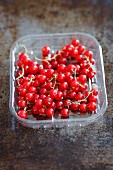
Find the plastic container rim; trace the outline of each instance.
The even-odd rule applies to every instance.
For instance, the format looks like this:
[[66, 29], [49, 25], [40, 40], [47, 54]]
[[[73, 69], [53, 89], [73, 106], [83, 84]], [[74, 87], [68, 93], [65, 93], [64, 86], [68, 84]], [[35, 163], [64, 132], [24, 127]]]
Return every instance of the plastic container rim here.
[[[89, 122], [94, 122], [95, 120], [100, 118], [105, 112], [108, 106], [106, 90], [105, 81], [105, 76], [103, 60], [102, 49], [100, 44], [97, 39], [93, 36], [87, 33], [79, 32], [74, 32], [70, 33], [62, 33], [46, 34], [40, 34], [42, 35], [38, 34], [28, 35], [22, 37], [15, 41], [15, 42], [12, 46], [10, 52], [10, 92], [9, 107], [12, 115], [21, 122], [29, 124], [48, 123], [52, 123], [69, 122], [80, 122], [78, 123], [86, 122], [84, 123]], [[94, 42], [98, 45], [100, 54], [102, 68], [102, 72], [105, 94], [105, 100], [101, 108], [97, 114], [93, 115], [89, 116], [91, 117], [83, 118], [78, 118], [62, 119], [45, 120], [36, 121], [34, 120], [23, 119], [18, 116], [17, 115], [15, 110], [13, 106], [12, 99], [12, 94], [10, 93], [13, 93], [14, 89], [12, 85], [12, 70], [13, 68], [11, 67], [12, 59], [12, 53], [17, 43], [19, 43], [21, 41], [26, 39], [27, 41], [30, 38], [40, 37], [51, 36], [49, 37], [55, 36], [59, 36], [78, 35], [76, 34], [83, 35], [84, 35], [91, 38]]]

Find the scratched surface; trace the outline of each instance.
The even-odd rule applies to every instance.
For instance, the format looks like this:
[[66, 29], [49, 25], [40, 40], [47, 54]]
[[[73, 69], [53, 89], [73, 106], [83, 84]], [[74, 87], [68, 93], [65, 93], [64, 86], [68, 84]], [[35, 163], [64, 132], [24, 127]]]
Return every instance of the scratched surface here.
[[[109, 170], [113, 169], [113, 130], [112, 126], [113, 108], [113, 35], [113, 0], [90, 0], [82, 1], [72, 0], [68, 1], [64, 0], [60, 1], [54, 0], [42, 0], [38, 1], [34, 0], [30, 1], [24, 0], [1, 0], [0, 3], [0, 170], [73, 170], [102, 170], [100, 169]], [[106, 82], [109, 106], [102, 120], [101, 120], [96, 124], [91, 125], [83, 129], [67, 128], [46, 130], [42, 129], [35, 130], [26, 128], [20, 125], [10, 116], [8, 104], [9, 100], [9, 52], [11, 47], [15, 40], [24, 35], [36, 33], [40, 34], [43, 33], [68, 32], [73, 32], [75, 31], [81, 31], [89, 33], [96, 37], [100, 43], [103, 49], [106, 78]]]

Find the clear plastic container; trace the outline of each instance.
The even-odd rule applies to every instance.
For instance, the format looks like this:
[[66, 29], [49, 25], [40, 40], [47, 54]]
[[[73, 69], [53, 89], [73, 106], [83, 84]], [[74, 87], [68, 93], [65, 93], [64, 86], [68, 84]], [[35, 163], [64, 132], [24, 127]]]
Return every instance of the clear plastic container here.
[[[108, 103], [107, 102], [107, 97], [105, 84], [105, 80], [104, 67], [103, 60], [102, 49], [98, 41], [92, 36], [88, 34], [84, 33], [76, 32], [77, 33], [55, 34], [34, 35], [32, 35], [26, 36], [21, 38], [15, 42], [11, 49], [10, 54], [10, 100], [9, 104], [10, 110], [12, 114], [19, 122], [25, 126], [35, 128], [43, 127], [45, 128], [50, 127], [54, 127], [75, 126], [85, 126], [99, 120], [105, 112], [107, 108]], [[73, 38], [76, 38], [80, 40], [81, 44], [86, 46], [86, 48], [92, 50], [93, 54], [93, 58], [94, 58], [96, 62], [95, 63], [96, 76], [89, 82], [89, 86], [93, 86], [96, 84], [98, 87], [99, 94], [98, 97], [98, 106], [96, 112], [98, 113], [89, 116], [83, 117], [71, 116], [70, 118], [66, 119], [54, 119], [56, 118], [49, 120], [35, 120], [31, 118], [31, 117], [27, 119], [23, 119], [18, 116], [16, 112], [17, 108], [16, 101], [16, 88], [15, 75], [16, 69], [15, 64], [17, 60], [17, 56], [22, 50], [22, 49], [21, 45], [24, 44], [31, 53], [38, 54], [38, 57], [41, 57], [41, 48], [44, 46], [50, 46], [51, 49], [55, 51], [59, 49], [63, 46], [69, 44]]]

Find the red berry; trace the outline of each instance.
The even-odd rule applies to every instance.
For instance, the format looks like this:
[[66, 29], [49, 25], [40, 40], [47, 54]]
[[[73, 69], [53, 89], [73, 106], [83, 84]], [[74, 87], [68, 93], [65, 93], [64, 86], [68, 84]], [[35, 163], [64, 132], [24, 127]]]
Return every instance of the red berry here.
[[78, 53], [81, 54], [84, 52], [85, 48], [85, 46], [80, 45], [78, 48]]
[[45, 69], [51, 69], [52, 67], [53, 66], [45, 61], [45, 63], [43, 63]]
[[45, 75], [39, 75], [37, 76], [38, 78], [39, 83], [45, 83], [46, 79], [47, 79]]
[[56, 100], [60, 101], [61, 100], [63, 99], [63, 93], [61, 91], [57, 91]]
[[23, 63], [24, 60], [27, 60], [25, 59], [29, 57], [24, 53], [20, 53], [19, 56], [19, 61], [20, 59]]
[[64, 91], [62, 91], [63, 96], [63, 100], [64, 99], [68, 98], [68, 91], [66, 90]]
[[77, 80], [73, 80], [70, 85], [72, 89], [74, 92], [78, 92], [80, 90], [79, 83], [78, 84]]
[[24, 76], [24, 73], [23, 75], [22, 70], [18, 70], [16, 74], [16, 77], [23, 76]]
[[42, 49], [42, 55], [44, 56], [48, 56], [50, 53], [50, 47], [46, 46], [45, 45]]
[[36, 80], [32, 82], [32, 84], [34, 87], [38, 87], [40, 84], [41, 83], [37, 80]]
[[28, 74], [29, 72], [29, 66], [28, 65], [24, 65], [23, 69], [24, 67], [24, 75]]
[[39, 73], [42, 69], [43, 71], [43, 65], [41, 64], [39, 64]]
[[21, 69], [23, 64], [24, 63], [20, 60], [17, 61], [17, 66]]
[[64, 107], [69, 107], [71, 104], [71, 100], [69, 99], [64, 100], [64, 104], [63, 102]]
[[35, 75], [31, 74], [30, 74], [26, 77], [30, 78], [28, 79], [31, 80], [35, 79]]
[[85, 103], [81, 103], [83, 104], [80, 104], [79, 108], [81, 112], [86, 112], [87, 110], [87, 105]]
[[34, 94], [34, 100], [35, 102], [38, 98], [39, 100], [39, 94]]
[[49, 95], [50, 93], [50, 96], [52, 99], [56, 99], [58, 91], [59, 90], [54, 89], [51, 89]]
[[21, 78], [17, 80], [18, 83], [17, 82], [17, 86], [19, 84], [20, 85], [22, 85], [24, 83], [24, 79], [22, 78]]
[[72, 89], [78, 86], [79, 85], [77, 80], [73, 80], [70, 85], [71, 85]]
[[85, 56], [89, 57], [89, 59], [91, 59], [93, 55], [92, 51], [88, 50], [87, 49], [84, 53]]
[[23, 83], [23, 87], [27, 89], [29, 89], [31, 85], [31, 82], [30, 81], [26, 81]]
[[24, 97], [26, 94], [26, 90], [27, 92], [26, 88], [22, 87], [24, 86], [20, 86], [17, 88], [19, 95]]
[[55, 109], [56, 106], [54, 101], [53, 103], [52, 101], [52, 105], [51, 103], [50, 107]]
[[[40, 71], [40, 75], [46, 75], [47, 73], [47, 69], [41, 69]], [[36, 76], [36, 80], [38, 77], [39, 76]]]
[[77, 94], [73, 91], [69, 92], [69, 97], [70, 99], [74, 99], [76, 95]]
[[62, 57], [67, 59], [68, 57], [69, 59], [70, 53], [68, 52], [63, 52], [62, 55]]
[[28, 76], [24, 77], [23, 78], [24, 82], [29, 82], [29, 80], [30, 80]]
[[54, 72], [54, 70], [50, 68], [51, 69], [47, 69], [46, 77], [47, 76], [49, 78], [51, 78], [53, 76]]
[[[58, 62], [56, 60], [52, 60], [51, 63], [53, 69], [56, 69], [58, 65]], [[61, 63], [60, 62], [60, 64], [61, 64]]]
[[74, 48], [75, 47], [71, 44], [70, 44], [66, 46], [66, 51], [65, 49], [66, 52], [71, 54]]
[[25, 100], [25, 98], [21, 96], [18, 96], [17, 99], [17, 101], [21, 100]]
[[52, 117], [54, 115], [54, 111], [53, 108], [49, 108], [46, 110], [46, 114], [48, 117]]
[[72, 73], [75, 71], [75, 66], [73, 64], [69, 64], [67, 67], [66, 71]]
[[79, 107], [80, 104], [76, 102], [73, 102], [71, 105], [71, 109], [75, 111], [76, 111], [80, 108]]
[[57, 77], [57, 81], [60, 83], [64, 82], [65, 80], [65, 74], [61, 73], [59, 73]]
[[52, 103], [53, 103], [53, 99], [49, 97], [45, 97], [47, 98], [44, 98], [44, 105], [47, 107], [51, 107]]
[[18, 101], [18, 106], [21, 108], [25, 108], [27, 105], [26, 101], [21, 99], [21, 100]]
[[28, 117], [28, 112], [24, 110], [19, 110], [17, 113], [18, 116], [22, 118], [27, 119]]
[[78, 78], [78, 80], [80, 83], [84, 83], [88, 80], [87, 79], [86, 75], [81, 74]]
[[89, 69], [85, 68], [81, 70], [81, 74], [83, 74], [87, 76], [89, 72]]
[[98, 94], [98, 90], [93, 88], [92, 91], [93, 91], [93, 95], [97, 96]]
[[39, 108], [35, 107], [37, 106], [33, 106], [32, 109], [33, 114], [39, 114], [38, 111]]
[[58, 72], [62, 72], [61, 73], [66, 71], [66, 66], [63, 64], [59, 64], [57, 68]]
[[95, 61], [92, 57], [90, 60], [90, 62], [93, 66], [95, 62]]
[[47, 82], [45, 86], [47, 90], [48, 90], [52, 89], [53, 83], [51, 82]]
[[65, 108], [64, 107], [61, 111], [61, 115], [64, 117], [68, 117], [69, 115], [69, 110]]
[[79, 64], [74, 64], [76, 73], [79, 74], [80, 70], [81, 69]]
[[34, 74], [38, 73], [39, 69], [38, 63], [32, 61], [29, 67], [29, 72], [30, 74]]
[[46, 110], [45, 108], [39, 108], [38, 113], [42, 115], [45, 114]]
[[63, 91], [67, 90], [68, 88], [68, 83], [66, 82], [62, 82], [59, 87], [60, 90]]
[[71, 42], [74, 47], [77, 47], [79, 44], [80, 43], [78, 39], [73, 39], [72, 42]]
[[71, 54], [72, 58], [73, 56], [75, 59], [78, 54], [78, 50], [77, 49], [73, 49], [70, 54]]
[[63, 57], [59, 56], [61, 57], [57, 58], [57, 62], [60, 64], [66, 64], [67, 63], [67, 59]]
[[84, 69], [89, 67], [88, 63], [86, 62], [88, 61], [82, 60], [80, 64], [81, 68]]
[[95, 74], [94, 71], [90, 71], [87, 76], [90, 78], [93, 78]]
[[41, 108], [42, 106], [42, 100], [41, 99], [37, 99], [35, 102], [35, 106], [38, 108]]
[[27, 101], [31, 102], [29, 101], [33, 101], [34, 97], [34, 94], [29, 92], [30, 93], [26, 93], [26, 97], [25, 95]]
[[68, 83], [70, 83], [73, 79], [73, 77], [71, 73], [66, 71], [65, 74], [65, 78]]
[[80, 100], [84, 99], [84, 95], [80, 92], [77, 94], [76, 95], [76, 100]]
[[66, 81], [72, 74], [71, 73], [66, 71], [65, 74]]
[[61, 101], [56, 101], [56, 103], [55, 104], [57, 109], [62, 109], [63, 107], [63, 102]]
[[39, 93], [42, 94], [46, 95], [47, 93], [47, 89], [45, 88], [40, 88]]
[[42, 94], [38, 97], [43, 100], [46, 96], [47, 95]]
[[91, 94], [89, 97], [89, 101], [92, 102], [97, 102], [97, 100], [98, 100], [96, 96]]
[[89, 102], [87, 106], [88, 110], [91, 111], [95, 111], [96, 109], [96, 103], [94, 102]]
[[76, 60], [77, 62], [81, 62], [83, 58], [83, 56], [81, 55], [76, 55]]
[[84, 93], [85, 97], [87, 97], [91, 94], [90, 93], [87, 89]]
[[28, 92], [31, 93], [36, 93], [37, 91], [36, 87], [32, 86], [28, 88]]
[[80, 91], [84, 91], [87, 90], [88, 86], [88, 84], [86, 83], [80, 85], [79, 83], [79, 89]]

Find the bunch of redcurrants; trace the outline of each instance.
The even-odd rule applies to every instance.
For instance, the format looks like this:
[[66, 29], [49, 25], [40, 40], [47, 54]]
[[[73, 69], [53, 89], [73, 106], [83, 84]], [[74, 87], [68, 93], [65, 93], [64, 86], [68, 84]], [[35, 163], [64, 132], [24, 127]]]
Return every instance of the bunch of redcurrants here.
[[97, 108], [97, 100], [98, 92], [97, 88], [88, 89], [88, 83], [89, 79], [93, 79], [96, 74], [96, 70], [95, 72], [93, 66], [95, 62], [92, 51], [86, 50], [84, 46], [80, 44], [79, 40], [73, 38], [72, 42], [54, 53], [50, 47], [46, 46], [42, 47], [42, 55], [41, 64], [38, 63], [39, 58], [31, 59], [29, 55], [25, 52], [19, 53], [16, 65], [17, 70], [16, 75], [16, 88], [18, 96], [17, 99], [17, 103], [18, 109], [17, 114], [22, 118], [28, 118], [28, 115], [40, 115], [45, 116], [49, 118], [55, 117], [56, 119], [56, 114], [64, 118], [69, 118], [71, 114], [77, 114], [84, 115], [89, 112], [91, 115]]

